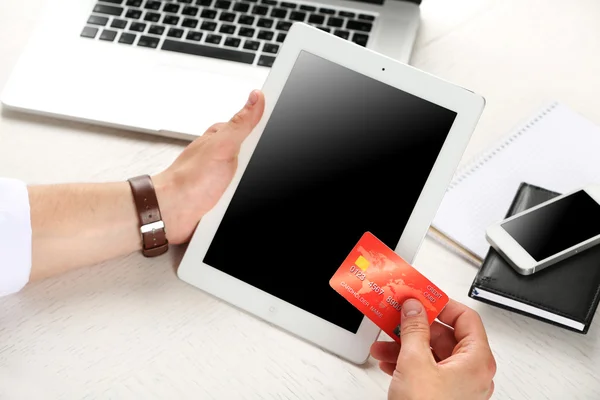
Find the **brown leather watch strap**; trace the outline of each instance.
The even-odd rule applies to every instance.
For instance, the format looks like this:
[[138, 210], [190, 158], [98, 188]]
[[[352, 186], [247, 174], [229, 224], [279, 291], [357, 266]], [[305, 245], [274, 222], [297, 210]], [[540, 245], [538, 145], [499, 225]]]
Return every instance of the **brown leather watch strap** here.
[[145, 257], [154, 257], [165, 253], [168, 249], [168, 243], [164, 223], [161, 218], [161, 215], [155, 190], [151, 178], [147, 175], [137, 176], [128, 180], [131, 187], [134, 200], [138, 212], [142, 242], [142, 252]]

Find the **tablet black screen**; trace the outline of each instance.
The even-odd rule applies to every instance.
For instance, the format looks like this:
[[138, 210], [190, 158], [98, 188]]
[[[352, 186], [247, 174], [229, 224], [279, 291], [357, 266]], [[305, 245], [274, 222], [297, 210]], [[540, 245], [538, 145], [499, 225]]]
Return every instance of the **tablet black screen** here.
[[329, 286], [329, 280], [364, 232], [370, 231], [390, 247], [395, 248], [456, 116], [456, 113], [307, 52], [301, 52], [204, 259], [205, 263], [356, 334], [364, 316]]

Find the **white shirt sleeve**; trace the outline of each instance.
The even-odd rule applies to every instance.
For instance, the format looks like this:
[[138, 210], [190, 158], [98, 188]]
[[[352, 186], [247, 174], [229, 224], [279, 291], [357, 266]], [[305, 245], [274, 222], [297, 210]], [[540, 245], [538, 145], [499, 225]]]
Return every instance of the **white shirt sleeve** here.
[[23, 182], [12, 179], [0, 178], [0, 296], [11, 294], [19, 291], [28, 283], [31, 270], [32, 237], [29, 198], [27, 188]]

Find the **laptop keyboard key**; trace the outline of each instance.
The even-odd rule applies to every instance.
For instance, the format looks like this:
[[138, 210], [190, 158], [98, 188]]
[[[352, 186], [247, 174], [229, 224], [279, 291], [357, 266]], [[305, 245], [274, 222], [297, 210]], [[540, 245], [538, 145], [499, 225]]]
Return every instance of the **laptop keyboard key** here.
[[135, 41], [136, 35], [131, 33], [123, 32], [121, 34], [119, 39], [118, 42], [123, 44], [127, 44], [131, 45]]
[[204, 9], [201, 14], [201, 17], [207, 19], [215, 19], [217, 14], [217, 11], [209, 9]]
[[167, 34], [167, 36], [171, 37], [180, 38], [182, 37], [184, 32], [182, 29], [176, 28], [170, 28]]
[[203, 34], [202, 32], [194, 31], [189, 31], [186, 37], [187, 40], [197, 41], [199, 42], [202, 38]]
[[349, 29], [365, 32], [370, 32], [372, 28], [372, 24], [368, 22], [359, 21], [355, 20], [349, 20], [347, 23], [346, 28]]
[[285, 8], [296, 9], [297, 5], [293, 3], [287, 2], [282, 2], [281, 1], [280, 6]]
[[330, 33], [331, 31], [331, 29], [327, 27], [320, 26], [317, 28], [325, 32]]
[[244, 44], [244, 49], [253, 50], [255, 51], [259, 49], [260, 43], [261, 42], [250, 40], [246, 40]]
[[91, 15], [88, 19], [87, 23], [93, 25], [105, 26], [108, 22], [108, 18], [94, 15]]
[[282, 18], [280, 19], [286, 18], [288, 12], [286, 9], [274, 8], [273, 8], [271, 12], [270, 16], [276, 18]]
[[352, 41], [357, 44], [362, 46], [366, 46], [368, 41], [368, 36], [363, 34], [357, 33], [355, 33], [352, 38]]
[[163, 34], [166, 28], [160, 25], [153, 25], [149, 28], [148, 33], [152, 34], [159, 35], [159, 36]]
[[238, 34], [238, 36], [247, 37], [253, 37], [256, 29], [244, 27], [240, 27]]
[[293, 21], [295, 21], [304, 22], [306, 18], [306, 13], [297, 11], [292, 11], [290, 14], [289, 19]]
[[180, 7], [178, 4], [172, 3], [166, 3], [163, 8], [163, 12], [175, 13], [176, 15], [179, 11]]
[[356, 16], [356, 14], [352, 12], [343, 11], [339, 11], [338, 15], [342, 17], [351, 18], [355, 18]]
[[125, 20], [117, 19], [113, 19], [113, 20], [110, 26], [114, 28], [120, 29], [124, 29], [127, 25], [128, 22]]
[[144, 20], [150, 22], [157, 22], [160, 20], [161, 14], [148, 11], [147, 11], [144, 17]]
[[138, 19], [141, 17], [142, 13], [142, 11], [137, 9], [129, 9], [126, 14], [125, 17], [127, 18], [134, 19]]
[[310, 12], [314, 12], [316, 11], [316, 7], [305, 5], [300, 5], [300, 10], [308, 11]]
[[235, 19], [237, 14], [223, 11], [220, 16], [219, 19], [221, 21], [229, 22], [233, 22]]
[[276, 29], [285, 31], [289, 31], [292, 25], [292, 23], [288, 21], [279, 21], [277, 25]]
[[219, 30], [220, 33], [230, 34], [234, 34], [236, 29], [236, 25], [222, 24], [221, 28]]
[[196, 0], [196, 3], [194, 4], [205, 7], [210, 7], [212, 3], [212, 0]]
[[277, 37], [276, 41], [280, 43], [283, 43], [287, 35], [288, 34], [283, 33], [279, 33]]
[[198, 7], [190, 6], [186, 6], [182, 11], [182, 13], [183, 15], [195, 17], [198, 13], [199, 9]]
[[228, 37], [225, 41], [224, 44], [225, 46], [237, 48], [240, 45], [241, 41], [239, 38]]
[[178, 25], [179, 21], [180, 18], [178, 16], [170, 15], [165, 15], [163, 19], [163, 24], [174, 25]]
[[258, 5], [254, 6], [252, 10], [252, 14], [263, 16], [268, 14], [268, 8], [264, 6], [263, 6]]
[[219, 9], [228, 10], [230, 10], [229, 9], [231, 5], [231, 1], [227, 0], [217, 0], [215, 3], [214, 7]]
[[276, 54], [277, 53], [279, 49], [279, 45], [270, 43], [265, 43], [262, 50], [263, 52], [268, 53]]
[[257, 23], [257, 27], [266, 28], [271, 28], [273, 25], [273, 21], [272, 19], [264, 18], [260, 18]]
[[177, 41], [166, 39], [162, 46], [163, 50], [171, 51], [220, 59], [251, 64], [254, 62], [255, 54], [238, 50], [215, 47], [192, 43]]
[[81, 37], [88, 38], [95, 38], [98, 32], [98, 28], [85, 26], [87, 27], [84, 27], [80, 35]]
[[208, 43], [216, 44], [217, 45], [221, 42], [222, 36], [213, 34], [208, 34], [205, 41]]
[[123, 0], [100, 0], [106, 3], [118, 4], [118, 5], [122, 4]]
[[257, 38], [259, 39], [268, 41], [272, 39], [274, 35], [274, 32], [262, 30], [258, 33]]
[[369, 21], [374, 21], [375, 17], [370, 15], [362, 14], [361, 13], [358, 17], [359, 19]]
[[277, 6], [278, 2], [274, 0], [261, 0], [261, 3], [268, 5], [275, 6]]
[[142, 3], [142, 0], [127, 0], [126, 4], [127, 6], [136, 7], [140, 7]]
[[142, 47], [155, 48], [157, 47], [160, 40], [161, 39], [154, 37], [141, 35], [139, 39], [137, 45]]
[[247, 15], [240, 15], [238, 19], [238, 23], [240, 24], [249, 25], [253, 25], [255, 18], [255, 17]]
[[249, 9], [249, 5], [245, 3], [239, 2], [235, 2], [237, 3], [233, 6], [233, 10], [236, 11], [241, 12], [243, 13], [248, 11]]
[[106, 14], [116, 16], [121, 16], [125, 8], [121, 7], [112, 6], [106, 5], [98, 4], [94, 7], [93, 12], [102, 14]]
[[344, 30], [339, 30], [339, 29], [334, 31], [334, 35], [335, 35], [339, 37], [344, 39], [348, 39], [349, 37], [349, 32]]
[[310, 15], [308, 22], [312, 24], [323, 24], [325, 20], [325, 18], [321, 15], [314, 14]]
[[321, 8], [320, 7], [319, 12], [323, 14], [328, 14], [332, 15], [335, 14], [335, 10], [326, 8]]
[[327, 25], [331, 27], [342, 27], [343, 23], [343, 19], [332, 17], [330, 17], [328, 21]]
[[144, 32], [145, 28], [146, 28], [146, 24], [137, 22], [132, 22], [129, 28], [129, 30], [139, 32]]
[[204, 21], [201, 26], [201, 29], [207, 31], [213, 31], [216, 29], [217, 25], [217, 23], [210, 21]]
[[148, 0], [145, 5], [144, 8], [146, 9], [155, 10], [159, 10], [162, 2], [153, 0]]
[[100, 40], [107, 41], [114, 41], [115, 38], [117, 33], [116, 31], [104, 29], [101, 34], [99, 38]]
[[275, 60], [275, 57], [265, 55], [261, 55], [261, 56], [259, 59], [257, 64], [260, 66], [271, 67], [273, 64]]
[[193, 18], [185, 18], [182, 23], [181, 26], [183, 27], [192, 28], [196, 28], [199, 22], [197, 19]]

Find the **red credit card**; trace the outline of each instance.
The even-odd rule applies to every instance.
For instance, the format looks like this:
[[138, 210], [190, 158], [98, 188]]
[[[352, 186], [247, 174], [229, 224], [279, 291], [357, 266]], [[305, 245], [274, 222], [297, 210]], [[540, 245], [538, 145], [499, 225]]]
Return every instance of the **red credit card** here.
[[371, 233], [366, 232], [331, 279], [330, 284], [333, 288], [386, 333], [395, 340], [399, 342], [400, 333], [401, 307], [404, 301], [409, 298], [418, 299], [424, 305], [430, 324], [434, 321], [449, 301], [448, 296]]

